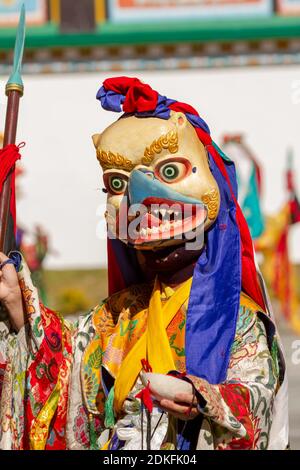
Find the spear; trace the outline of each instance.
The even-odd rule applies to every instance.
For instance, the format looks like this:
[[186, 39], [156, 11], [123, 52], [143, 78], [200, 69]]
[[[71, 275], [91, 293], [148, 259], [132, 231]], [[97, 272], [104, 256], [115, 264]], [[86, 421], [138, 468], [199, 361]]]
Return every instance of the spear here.
[[[15, 144], [17, 128], [19, 105], [19, 101], [23, 93], [24, 88], [21, 76], [21, 69], [25, 37], [25, 7], [23, 3], [21, 10], [19, 22], [17, 31], [14, 51], [13, 70], [6, 85], [7, 104], [3, 147], [9, 144]], [[0, 250], [5, 253], [15, 249], [15, 238], [12, 218], [10, 214], [11, 184], [13, 169], [5, 180], [0, 197]]]

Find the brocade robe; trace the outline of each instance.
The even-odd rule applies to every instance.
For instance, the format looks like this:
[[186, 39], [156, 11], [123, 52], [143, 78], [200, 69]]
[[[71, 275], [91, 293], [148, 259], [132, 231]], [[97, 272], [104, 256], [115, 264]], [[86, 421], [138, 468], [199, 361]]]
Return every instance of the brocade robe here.
[[[115, 294], [73, 324], [66, 321], [57, 313], [40, 304], [37, 292], [31, 281], [27, 266], [23, 263], [18, 275], [29, 322], [16, 334], [6, 322], [0, 323], [0, 449], [96, 449], [112, 446], [111, 436], [115, 437], [118, 424], [125, 415], [125, 397], [121, 396], [124, 390], [119, 390], [119, 405], [111, 408], [115, 410], [115, 424], [108, 423], [108, 396], [124, 362], [141, 338], [147, 333], [149, 306], [153, 285], [149, 284], [136, 285]], [[214, 385], [199, 377], [188, 376], [196, 390], [204, 398], [200, 418], [194, 424], [194, 448], [205, 449], [265, 449], [283, 445], [270, 443], [274, 400], [283, 379], [283, 365], [279, 351], [276, 331], [271, 319], [248, 297], [242, 293], [235, 338], [232, 348], [226, 382]], [[177, 371], [185, 373], [185, 326], [188, 297], [178, 303], [163, 333], [167, 336], [169, 360], [173, 361]], [[122, 382], [128, 384], [134, 378], [133, 388], [139, 385], [132, 369], [139, 367], [141, 356], [134, 358], [125, 369], [125, 374], [131, 374], [129, 381]], [[162, 308], [176, 295], [176, 291], [166, 286], [161, 286], [160, 297]], [[161, 443], [161, 448], [174, 448], [178, 443], [168, 430]], [[131, 397], [136, 415], [140, 415], [140, 400], [135, 397], [135, 392]], [[165, 359], [158, 357], [162, 364]], [[174, 419], [164, 418], [174, 423]]]

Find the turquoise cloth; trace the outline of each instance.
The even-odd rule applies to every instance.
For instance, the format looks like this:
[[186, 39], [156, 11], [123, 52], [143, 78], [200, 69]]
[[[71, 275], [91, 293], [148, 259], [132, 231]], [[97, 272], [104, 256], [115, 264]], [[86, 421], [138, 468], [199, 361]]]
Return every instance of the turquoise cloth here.
[[261, 211], [260, 202], [256, 177], [256, 172], [255, 167], [253, 164], [252, 167], [251, 174], [248, 182], [248, 186], [244, 200], [242, 204], [242, 209], [250, 230], [252, 238], [255, 239], [259, 237], [263, 232], [265, 228], [264, 218]]

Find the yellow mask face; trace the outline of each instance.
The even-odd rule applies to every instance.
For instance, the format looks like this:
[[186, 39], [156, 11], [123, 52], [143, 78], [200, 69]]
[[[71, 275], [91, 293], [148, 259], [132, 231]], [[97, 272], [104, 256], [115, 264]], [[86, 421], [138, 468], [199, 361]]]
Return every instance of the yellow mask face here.
[[[120, 212], [125, 199], [129, 196], [129, 206], [138, 202], [142, 205], [146, 200], [146, 205], [164, 205], [166, 211], [158, 209], [159, 218], [155, 207], [153, 216], [144, 218], [137, 227], [137, 232], [141, 232], [137, 238], [129, 236], [129, 241], [134, 247], [145, 249], [180, 243], [180, 235], [195, 229], [201, 225], [205, 230], [217, 219], [220, 203], [220, 198], [218, 186], [210, 171], [205, 147], [200, 141], [194, 129], [183, 113], [172, 112], [169, 119], [126, 117], [120, 119], [107, 128], [103, 133], [94, 135], [93, 140], [97, 153], [97, 157], [103, 170], [104, 183], [107, 191], [107, 203], [115, 212], [108, 210], [109, 214], [107, 220], [111, 232], [124, 241], [124, 234], [120, 237]], [[175, 223], [171, 205], [178, 208], [182, 208], [181, 223]], [[128, 209], [126, 225], [137, 219]], [[165, 225], [169, 227], [169, 232], [163, 229], [165, 215], [170, 216]], [[183, 212], [183, 204], [187, 209], [188, 217]], [[194, 213], [194, 207], [199, 209], [197, 218]]]

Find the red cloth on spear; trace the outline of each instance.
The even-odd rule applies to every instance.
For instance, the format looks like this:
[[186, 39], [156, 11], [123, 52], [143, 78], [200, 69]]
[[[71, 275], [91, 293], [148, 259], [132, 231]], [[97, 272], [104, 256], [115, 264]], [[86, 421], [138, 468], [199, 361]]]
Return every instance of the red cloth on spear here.
[[2, 193], [3, 185], [7, 177], [12, 170], [12, 174], [10, 187], [11, 191], [10, 204], [10, 212], [13, 219], [14, 231], [16, 234], [16, 210], [15, 187], [15, 173], [14, 169], [16, 161], [21, 158], [19, 151], [19, 147], [13, 144], [9, 144], [0, 150], [0, 194]]

